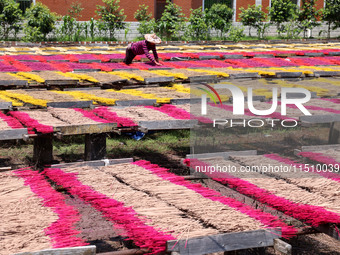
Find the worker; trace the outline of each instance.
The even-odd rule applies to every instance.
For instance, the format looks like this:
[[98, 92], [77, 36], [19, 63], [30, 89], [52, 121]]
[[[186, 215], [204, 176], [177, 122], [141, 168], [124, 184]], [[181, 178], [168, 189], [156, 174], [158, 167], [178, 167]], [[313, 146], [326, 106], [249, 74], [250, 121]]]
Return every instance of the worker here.
[[[158, 55], [156, 49], [156, 44], [160, 44], [161, 43], [161, 39], [155, 34], [147, 34], [144, 36], [145, 40], [136, 42], [129, 44], [126, 50], [126, 54], [125, 58], [123, 62], [128, 65], [131, 64], [136, 55], [140, 55], [145, 54], [148, 59], [154, 64], [159, 66], [163, 64], [158, 63]], [[149, 53], [151, 49], [153, 53], [153, 58]]]

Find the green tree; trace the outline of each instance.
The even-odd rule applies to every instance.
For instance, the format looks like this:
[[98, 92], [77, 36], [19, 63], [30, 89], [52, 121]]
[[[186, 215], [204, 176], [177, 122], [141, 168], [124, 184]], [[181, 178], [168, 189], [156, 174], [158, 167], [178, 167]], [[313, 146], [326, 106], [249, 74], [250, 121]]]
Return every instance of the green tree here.
[[109, 36], [111, 41], [114, 37], [114, 34], [117, 29], [124, 29], [125, 27], [124, 23], [123, 23], [126, 18], [126, 15], [124, 15], [124, 9], [120, 9], [119, 2], [121, 1], [117, 0], [102, 0], [102, 1], [105, 5], [103, 6], [99, 5], [95, 6], [97, 7], [96, 13], [100, 18], [100, 20], [104, 22], [107, 27], [109, 31]]
[[304, 37], [306, 37], [307, 33], [307, 28], [311, 30], [320, 24], [317, 21], [317, 19], [320, 15], [316, 8], [316, 1], [314, 0], [302, 0], [302, 7], [298, 14], [299, 27], [304, 31]]
[[155, 21], [156, 20], [152, 19], [151, 20], [152, 14], [148, 12], [148, 10], [149, 6], [147, 6], [143, 4], [144, 5], [139, 5], [139, 9], [135, 12], [134, 17], [138, 22], [139, 20], [139, 25], [137, 29], [137, 30], [142, 36], [145, 34], [152, 33], [154, 30], [155, 25]]
[[269, 8], [269, 15], [271, 23], [272, 23], [276, 24], [279, 37], [281, 35], [281, 31], [285, 29], [282, 27], [282, 23], [291, 21], [294, 17], [294, 13], [295, 14], [297, 10], [297, 6], [289, 0], [272, 0], [271, 4], [271, 8]]
[[150, 21], [152, 16], [152, 14], [148, 12], [148, 9], [150, 7], [144, 4], [143, 5], [139, 5], [139, 9], [134, 13], [134, 17], [137, 21], [141, 22], [142, 21]]
[[262, 11], [262, 7], [261, 5], [255, 6], [257, 5], [252, 5], [251, 7], [249, 4], [247, 10], [242, 7], [240, 9], [241, 12], [239, 16], [242, 24], [249, 27], [249, 36], [251, 36], [251, 28], [255, 28], [256, 29], [258, 34], [260, 33], [258, 33], [261, 28], [263, 23], [266, 19], [267, 17], [266, 12]]
[[73, 18], [77, 19], [81, 17], [83, 15], [79, 14], [85, 9], [82, 6], [82, 4], [78, 2], [72, 2], [72, 3], [69, 10], [68, 11], [70, 16]]
[[218, 31], [220, 31], [220, 38], [221, 38], [225, 37], [223, 35], [228, 32], [232, 24], [233, 10], [226, 5], [222, 4], [213, 4], [211, 8], [207, 11], [207, 19], [211, 27]]
[[25, 18], [27, 22], [24, 29], [25, 31], [25, 36], [26, 40], [46, 40], [47, 35], [54, 30], [55, 26], [55, 22], [57, 18], [55, 14], [50, 11], [48, 7], [39, 2], [34, 5], [32, 4], [30, 8], [26, 10]]
[[19, 3], [17, 3], [13, 0], [0, 0], [0, 15], [1, 33], [2, 37], [6, 40], [8, 40], [10, 32], [13, 31], [15, 32], [16, 28], [17, 29], [22, 18], [22, 12], [19, 8]]
[[184, 26], [185, 18], [181, 8], [177, 5], [173, 3], [169, 0], [166, 0], [166, 4], [165, 9], [159, 21], [157, 21], [157, 31], [159, 31], [163, 37], [164, 35], [168, 41], [169, 40], [173, 38], [179, 37], [179, 32], [183, 30]]
[[330, 35], [331, 29], [334, 30], [339, 27], [340, 27], [340, 0], [325, 0], [326, 2], [325, 8], [324, 9], [322, 13], [322, 20], [326, 22], [328, 26], [328, 38], [330, 38]]
[[208, 34], [209, 28], [206, 18], [206, 14], [205, 11], [202, 11], [202, 7], [200, 7], [196, 9], [191, 9], [191, 14], [188, 21], [190, 22], [187, 28], [187, 32], [189, 36], [195, 39], [201, 40], [202, 39], [206, 39]]

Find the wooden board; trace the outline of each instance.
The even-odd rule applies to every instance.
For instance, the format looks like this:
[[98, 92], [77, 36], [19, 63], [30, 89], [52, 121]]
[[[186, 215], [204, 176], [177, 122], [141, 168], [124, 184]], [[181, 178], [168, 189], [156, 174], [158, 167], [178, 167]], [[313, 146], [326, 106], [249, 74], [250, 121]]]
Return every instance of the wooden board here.
[[117, 127], [117, 123], [97, 123], [99, 124], [94, 124], [76, 125], [64, 126], [54, 127], [54, 132], [59, 132], [63, 134], [61, 135], [67, 135], [86, 134], [112, 132]]
[[23, 129], [14, 129], [4, 130], [0, 131], [0, 140], [8, 140], [23, 139], [23, 136], [28, 134], [28, 132], [26, 128], [21, 128]]
[[177, 240], [167, 241], [167, 252], [177, 252], [182, 255], [186, 254], [190, 255], [194, 254], [196, 255], [213, 253], [218, 252], [232, 251], [255, 248], [266, 247], [274, 245], [274, 239], [281, 237], [281, 232], [278, 230], [258, 230], [254, 231], [249, 231], [232, 233], [201, 237], [186, 239], [179, 240], [175, 246]]
[[18, 80], [12, 79], [14, 80], [0, 80], [0, 86], [28, 86], [28, 81], [26, 80]]
[[190, 83], [201, 82], [217, 82], [218, 80], [217, 75], [205, 75], [203, 76], [195, 76], [189, 77], [189, 81]]
[[65, 102], [51, 102], [47, 103], [47, 107], [62, 108], [89, 108], [93, 105], [92, 101], [69, 101]]
[[15, 255], [95, 255], [96, 253], [96, 246], [94, 245], [90, 245], [92, 246], [88, 246], [74, 247], [68, 248], [48, 249], [35, 252], [26, 252], [14, 254]]
[[148, 130], [164, 130], [183, 129], [189, 129], [195, 126], [196, 125], [198, 125], [198, 121], [196, 120], [165, 120], [161, 121], [139, 121], [139, 126]]
[[301, 151], [307, 151], [312, 152], [325, 150], [332, 149], [340, 149], [340, 144], [334, 144], [330, 145], [323, 145], [307, 146], [303, 146], [301, 147]]
[[320, 115], [304, 116], [300, 116], [299, 119], [303, 124], [319, 124], [326, 123], [339, 122], [340, 120], [340, 114], [331, 114], [329, 115]]
[[0, 102], [0, 108], [1, 110], [6, 109], [11, 109], [12, 107], [12, 102]]
[[250, 156], [257, 155], [257, 151], [255, 150], [248, 150], [246, 151], [234, 151], [220, 152], [212, 153], [194, 154], [190, 154], [186, 155], [186, 158], [189, 159], [202, 159], [209, 158], [224, 157], [222, 158], [227, 159], [231, 156]]
[[297, 78], [302, 77], [303, 73], [301, 72], [276, 72], [276, 75], [274, 75], [278, 78]]
[[78, 85], [79, 81], [75, 79], [71, 79], [67, 80], [45, 80], [45, 85], [48, 86], [60, 86], [71, 85], [75, 86]]
[[124, 158], [120, 159], [106, 159], [91, 161], [77, 162], [71, 163], [67, 163], [51, 165], [51, 168], [59, 168], [78, 167], [88, 166], [95, 167], [106, 166], [110, 165], [127, 163], [131, 163], [133, 162], [133, 158]]
[[236, 79], [247, 78], [260, 78], [261, 76], [257, 73], [238, 73], [234, 74], [230, 74], [230, 78]]
[[174, 77], [163, 76], [161, 77], [155, 77], [145, 78], [144, 81], [145, 84], [162, 83], [169, 83], [174, 82]]
[[138, 105], [148, 106], [156, 104], [156, 99], [142, 99], [140, 100], [117, 100], [116, 103], [117, 106], [140, 106]]
[[327, 77], [340, 76], [340, 71], [314, 71], [315, 78], [316, 77]]

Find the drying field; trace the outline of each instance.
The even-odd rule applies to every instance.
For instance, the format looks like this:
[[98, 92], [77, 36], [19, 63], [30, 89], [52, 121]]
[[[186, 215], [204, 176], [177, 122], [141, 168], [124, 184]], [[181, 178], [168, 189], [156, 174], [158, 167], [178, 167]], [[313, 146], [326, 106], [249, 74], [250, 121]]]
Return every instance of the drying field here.
[[[13, 145], [34, 150], [25, 157], [30, 159], [25, 168], [9, 168], [12, 159], [8, 156], [0, 156], [0, 177], [1, 217], [5, 223], [0, 227], [1, 255], [5, 255], [49, 249], [60, 254], [58, 248], [83, 249], [84, 254], [118, 251], [128, 254], [132, 252], [159, 254], [188, 254], [193, 255], [242, 250], [248, 254], [289, 252], [289, 243], [293, 245], [293, 254], [340, 254], [340, 183], [340, 49], [340, 42], [321, 42], [280, 44], [235, 44], [158, 46], [161, 66], [154, 66], [139, 55], [130, 66], [122, 62], [125, 49], [117, 46], [37, 47], [7, 47], [0, 50], [0, 155], [9, 155]], [[70, 148], [73, 140], [83, 145], [82, 162], [56, 162], [55, 150], [64, 140]], [[253, 125], [270, 120], [277, 121], [270, 127], [227, 127], [227, 122], [240, 119]], [[294, 90], [310, 91], [311, 99], [299, 104], [284, 104], [283, 92], [289, 91], [288, 99], [303, 100], [301, 95]], [[222, 120], [213, 131], [224, 133], [223, 137], [209, 137], [217, 119]], [[244, 113], [236, 116], [235, 107], [244, 105]], [[243, 93], [246, 99], [241, 100], [230, 87]], [[179, 135], [157, 139], [157, 133]], [[136, 140], [133, 150], [126, 150], [132, 138]], [[113, 140], [117, 140], [112, 156], [108, 158]], [[292, 129], [281, 124], [289, 122], [297, 123]], [[191, 129], [191, 137], [179, 132]], [[173, 149], [169, 151], [160, 150], [166, 144]], [[206, 113], [201, 109], [207, 97]], [[148, 144], [149, 151], [142, 152], [144, 144]], [[308, 116], [301, 110], [302, 106], [309, 112]], [[310, 245], [314, 247], [315, 253], [310, 253]], [[264, 114], [267, 109], [272, 109], [271, 114]], [[23, 157], [17, 149], [17, 158]]]

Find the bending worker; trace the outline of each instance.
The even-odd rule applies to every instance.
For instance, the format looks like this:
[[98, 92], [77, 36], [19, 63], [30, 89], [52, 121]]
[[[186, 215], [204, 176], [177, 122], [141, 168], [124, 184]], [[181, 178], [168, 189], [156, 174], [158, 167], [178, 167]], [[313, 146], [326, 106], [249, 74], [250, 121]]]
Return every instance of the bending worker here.
[[[126, 54], [125, 58], [123, 62], [128, 65], [131, 64], [136, 55], [140, 55], [145, 54], [148, 59], [153, 63], [156, 65], [163, 65], [158, 62], [158, 55], [156, 49], [156, 44], [160, 44], [161, 43], [161, 39], [155, 34], [147, 34], [144, 36], [145, 40], [136, 42], [129, 44], [126, 50]], [[153, 53], [153, 57], [148, 53], [151, 49]]]

